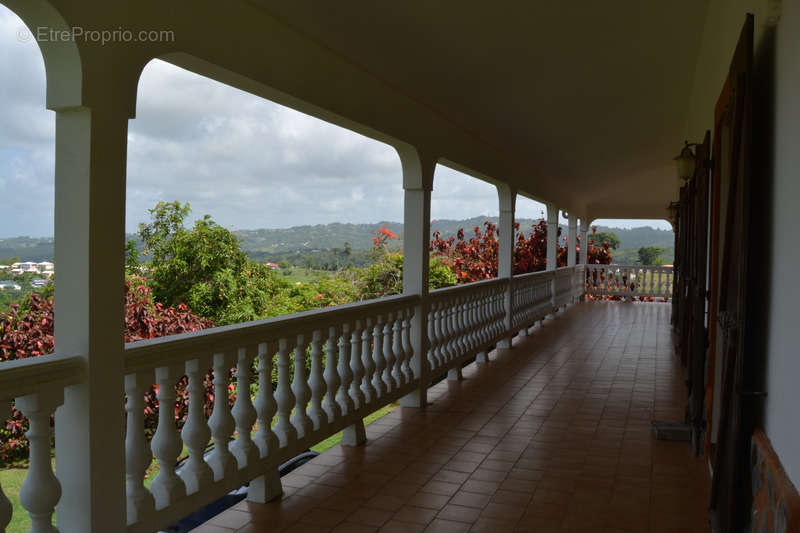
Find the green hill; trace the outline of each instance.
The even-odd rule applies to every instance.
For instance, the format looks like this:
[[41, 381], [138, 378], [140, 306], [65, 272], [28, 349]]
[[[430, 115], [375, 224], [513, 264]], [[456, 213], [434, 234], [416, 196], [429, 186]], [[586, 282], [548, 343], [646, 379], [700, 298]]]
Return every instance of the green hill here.
[[[235, 232], [242, 240], [242, 247], [254, 259], [261, 261], [275, 261], [313, 254], [325, 256], [325, 252], [333, 252], [339, 259], [326, 258], [323, 262], [327, 264], [346, 264], [351, 261], [361, 265], [367, 258], [366, 252], [371, 249], [374, 232], [384, 225], [398, 235], [398, 239], [392, 242], [392, 247], [401, 248], [404, 226], [399, 222], [357, 223], [336, 223], [300, 226], [282, 229], [266, 229], [240, 230]], [[672, 263], [673, 232], [649, 227], [627, 228], [604, 227], [598, 227], [599, 232], [615, 232], [621, 241], [617, 255], [627, 260], [641, 246], [657, 246], [665, 249], [664, 259]], [[14, 237], [0, 240], [0, 259], [18, 257], [24, 260], [40, 261], [53, 259], [53, 238]], [[444, 238], [455, 234], [462, 227], [469, 237], [474, 226], [482, 228], [485, 221], [498, 222], [497, 217], [480, 216], [459, 220], [444, 219], [431, 221], [431, 231], [439, 231]], [[539, 219], [519, 219], [520, 227], [527, 232]], [[346, 242], [352, 250], [352, 259], [343, 256]], [[136, 239], [136, 235], [127, 235], [127, 239]], [[301, 264], [295, 260], [289, 260], [293, 264]], [[566, 234], [566, 228], [562, 228], [562, 234]]]

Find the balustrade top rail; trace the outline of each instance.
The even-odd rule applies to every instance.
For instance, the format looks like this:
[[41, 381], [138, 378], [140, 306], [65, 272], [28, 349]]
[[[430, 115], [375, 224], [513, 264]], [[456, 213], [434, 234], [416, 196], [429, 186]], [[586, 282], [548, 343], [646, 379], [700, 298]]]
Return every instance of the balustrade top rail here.
[[334, 322], [341, 323], [360, 319], [365, 315], [376, 314], [402, 306], [416, 304], [420, 297], [416, 295], [397, 295], [373, 300], [354, 302], [333, 307], [303, 312], [287, 316], [281, 316], [164, 337], [133, 342], [125, 344], [125, 372], [149, 371], [158, 366], [186, 361], [200, 352], [223, 352], [247, 345], [257, 344], [279, 336], [288, 337]]
[[555, 276], [555, 271], [539, 271], [536, 272], [521, 274], [514, 275], [513, 279], [519, 281], [526, 281], [530, 280], [539, 279], [543, 281], [552, 280]]
[[491, 278], [493, 279], [481, 280], [464, 284], [451, 286], [433, 290], [428, 293], [431, 299], [447, 298], [457, 294], [470, 292], [494, 287], [506, 284], [509, 280], [506, 278]]
[[83, 379], [85, 366], [85, 362], [82, 357], [51, 354], [43, 357], [33, 357], [3, 362], [0, 366], [0, 400], [5, 400], [23, 396], [40, 391], [43, 386], [60, 386], [64, 387], [78, 383]]

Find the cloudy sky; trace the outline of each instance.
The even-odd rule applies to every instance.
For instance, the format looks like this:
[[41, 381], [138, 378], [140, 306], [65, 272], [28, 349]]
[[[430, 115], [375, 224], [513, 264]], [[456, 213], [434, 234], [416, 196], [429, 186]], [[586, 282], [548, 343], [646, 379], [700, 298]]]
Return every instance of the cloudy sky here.
[[[138, 87], [137, 118], [129, 123], [126, 224], [130, 232], [149, 217], [147, 210], [160, 200], [190, 202], [195, 217], [210, 214], [221, 224], [232, 229], [277, 227], [334, 222], [376, 222], [384, 220], [402, 221], [401, 166], [396, 152], [387, 145], [156, 60], [145, 68]], [[0, 119], [0, 238], [20, 235], [49, 236], [53, 234], [53, 193], [54, 114], [44, 109], [45, 81], [43, 62], [35, 42], [19, 43], [16, 33], [23, 23], [0, 5]], [[436, 172], [431, 217], [457, 219], [498, 213], [495, 187], [440, 166]], [[544, 206], [529, 200], [518, 201], [519, 217], [539, 217]], [[646, 225], [641, 221], [614, 221], [616, 226]]]

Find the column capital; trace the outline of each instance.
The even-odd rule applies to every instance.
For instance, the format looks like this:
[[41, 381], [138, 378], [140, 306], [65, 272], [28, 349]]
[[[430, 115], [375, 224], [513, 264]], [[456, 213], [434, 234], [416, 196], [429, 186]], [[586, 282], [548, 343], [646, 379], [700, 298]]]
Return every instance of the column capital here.
[[556, 224], [557, 226], [558, 220], [558, 213], [559, 211], [555, 204], [548, 203], [546, 204], [547, 210], [547, 224], [550, 225]]
[[509, 211], [514, 212], [517, 195], [515, 189], [509, 185], [504, 183], [495, 184], [498, 192], [499, 202], [499, 211]]
[[405, 191], [414, 190], [423, 190], [429, 192], [433, 190], [434, 173], [438, 158], [430, 154], [422, 152], [416, 148], [409, 145], [395, 146], [401, 161], [403, 176], [403, 187]]

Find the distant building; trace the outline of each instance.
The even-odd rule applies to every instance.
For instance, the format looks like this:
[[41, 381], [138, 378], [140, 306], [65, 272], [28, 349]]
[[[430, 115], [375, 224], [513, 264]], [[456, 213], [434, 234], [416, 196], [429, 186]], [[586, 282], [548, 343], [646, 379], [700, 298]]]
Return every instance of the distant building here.
[[8, 281], [0, 281], [0, 290], [14, 290], [18, 291], [22, 289], [22, 287], [18, 284], [14, 282]]
[[269, 268], [273, 270], [280, 270], [280, 268], [278, 264], [270, 262], [269, 262], [265, 265]]
[[30, 286], [34, 288], [42, 288], [49, 284], [49, 281], [45, 279], [39, 278], [33, 278], [30, 282]]

